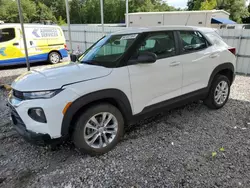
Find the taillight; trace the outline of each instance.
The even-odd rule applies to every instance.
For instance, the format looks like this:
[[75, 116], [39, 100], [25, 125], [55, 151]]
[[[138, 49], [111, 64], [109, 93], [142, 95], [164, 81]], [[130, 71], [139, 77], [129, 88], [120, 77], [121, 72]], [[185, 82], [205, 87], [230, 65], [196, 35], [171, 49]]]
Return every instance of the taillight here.
[[67, 44], [64, 44], [64, 49], [67, 50], [69, 50], [67, 48]]
[[236, 55], [236, 48], [229, 48], [228, 50], [235, 55]]

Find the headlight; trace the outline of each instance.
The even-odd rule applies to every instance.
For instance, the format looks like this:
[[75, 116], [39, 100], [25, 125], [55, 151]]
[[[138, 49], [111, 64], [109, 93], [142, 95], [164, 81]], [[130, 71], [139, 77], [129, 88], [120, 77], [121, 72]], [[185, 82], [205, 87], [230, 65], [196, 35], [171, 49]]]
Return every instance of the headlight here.
[[59, 90], [43, 91], [28, 92], [24, 92], [14, 91], [13, 93], [15, 97], [26, 100], [29, 99], [46, 99], [54, 97], [55, 95], [62, 91], [62, 89], [57, 89]]

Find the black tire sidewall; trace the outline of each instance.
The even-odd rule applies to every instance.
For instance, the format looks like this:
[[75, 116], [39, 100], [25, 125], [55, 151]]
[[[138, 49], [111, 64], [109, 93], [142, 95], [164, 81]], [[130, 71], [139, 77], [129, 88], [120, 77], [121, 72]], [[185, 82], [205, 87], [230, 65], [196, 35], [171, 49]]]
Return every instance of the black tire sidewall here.
[[[61, 57], [59, 53], [54, 51], [50, 53], [48, 59], [49, 63], [54, 64], [56, 64], [60, 62]], [[51, 55], [53, 54], [57, 54], [59, 58], [59, 61], [57, 63], [53, 63], [51, 60]]]
[[[230, 82], [228, 78], [226, 76], [222, 75], [218, 75], [218, 77], [217, 75], [212, 85], [210, 92], [209, 100], [212, 100], [209, 102], [212, 102], [212, 105], [217, 109], [221, 108], [222, 107], [227, 103], [230, 93]], [[221, 81], [225, 81], [227, 82], [229, 91], [228, 90], [228, 95], [225, 101], [221, 104], [220, 105], [216, 103], [214, 94], [216, 89], [216, 88]]]
[[[123, 136], [124, 128], [124, 122], [123, 117], [121, 113], [117, 108], [110, 104], [99, 104], [101, 105], [96, 105], [91, 107], [84, 112], [83, 113], [78, 119], [75, 126], [72, 139], [76, 147], [80, 152], [88, 154], [93, 156], [96, 155], [100, 155], [106, 153], [114, 148], [118, 143], [122, 137]], [[118, 127], [117, 134], [113, 141], [107, 146], [103, 148], [93, 148], [88, 145], [85, 140], [83, 135], [86, 124], [89, 119], [96, 114], [102, 112], [108, 112], [114, 115], [118, 122]]]

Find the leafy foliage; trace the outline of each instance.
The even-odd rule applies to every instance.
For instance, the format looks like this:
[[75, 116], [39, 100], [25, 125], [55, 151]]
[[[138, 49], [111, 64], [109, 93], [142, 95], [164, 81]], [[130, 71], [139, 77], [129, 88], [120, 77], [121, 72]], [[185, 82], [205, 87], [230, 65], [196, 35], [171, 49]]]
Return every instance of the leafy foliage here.
[[[19, 17], [17, 4], [15, 1], [5, 0], [1, 0], [0, 13], [0, 20], [2, 20], [6, 22], [12, 22], [10, 23], [19, 22]], [[36, 5], [33, 1], [29, 0], [22, 0], [22, 6], [24, 22], [32, 22], [36, 16]]]
[[[49, 20], [56, 22], [60, 25], [65, 24], [66, 16], [65, 4], [65, 0], [21, 0], [22, 6], [23, 11], [24, 21], [29, 23], [37, 21]], [[189, 10], [200, 10], [223, 9], [231, 13], [231, 18], [237, 22], [241, 22], [243, 17], [247, 17], [249, 13], [248, 12], [247, 7], [245, 7], [245, 0], [189, 0], [187, 5]], [[71, 23], [100, 23], [100, 0], [69, 0], [70, 5], [70, 9]], [[167, 4], [165, 0], [129, 0], [129, 12], [140, 12], [151, 11], [155, 12], [160, 11], [169, 11], [180, 10], [172, 7]], [[124, 22], [125, 18], [125, 0], [104, 0], [104, 18], [105, 23], [119, 23]], [[19, 22], [18, 11], [17, 4], [15, 0], [0, 0], [0, 20], [7, 22]]]
[[214, 10], [212, 9], [216, 8], [217, 4], [217, 1], [215, 0], [207, 0], [201, 3], [200, 11], [201, 10]]
[[249, 16], [249, 13], [247, 8], [245, 4], [247, 2], [244, 0], [202, 0], [189, 0], [187, 4], [188, 8], [188, 10], [205, 10], [218, 9], [222, 9], [229, 12], [230, 14], [230, 18], [235, 21], [239, 23], [243, 22], [242, 21], [242, 18]]
[[[66, 19], [65, 0], [21, 0], [22, 4], [23, 13], [25, 22], [30, 22], [46, 20], [57, 21], [58, 24], [61, 25], [65, 24]], [[70, 10], [71, 23], [100, 23], [100, 0], [69, 0], [70, 6]], [[104, 18], [105, 23], [120, 23], [125, 21], [125, 4], [126, 0], [104, 0]], [[161, 0], [129, 0], [129, 8], [130, 12], [157, 11], [167, 11], [176, 10], [175, 8], [168, 5], [165, 1]], [[19, 21], [17, 5], [16, 1], [8, 0], [0, 0], [0, 20], [4, 20], [6, 22], [17, 22]]]

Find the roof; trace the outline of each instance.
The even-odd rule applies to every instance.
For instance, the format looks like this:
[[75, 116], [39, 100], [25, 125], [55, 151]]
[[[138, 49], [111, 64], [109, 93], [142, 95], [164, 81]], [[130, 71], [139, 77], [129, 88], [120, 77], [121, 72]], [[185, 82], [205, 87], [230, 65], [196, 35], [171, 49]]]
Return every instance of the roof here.
[[173, 11], [157, 12], [141, 12], [129, 13], [129, 15], [138, 15], [153, 14], [189, 14], [204, 13], [223, 13], [227, 15], [230, 15], [230, 13], [226, 11], [222, 10], [203, 10], [199, 11]]
[[212, 18], [211, 21], [211, 23], [218, 24], [235, 24], [237, 23], [229, 19], [223, 18]]
[[[25, 27], [60, 27], [56, 25], [50, 25], [36, 24], [24, 24]], [[0, 28], [11, 27], [21, 27], [21, 24], [19, 23], [3, 23], [5, 24], [0, 24]]]
[[214, 31], [214, 29], [212, 28], [203, 27], [189, 26], [156, 26], [158, 27], [153, 27], [135, 28], [130, 28], [115, 32], [110, 35], [114, 35], [130, 34], [141, 33], [157, 31], [178, 30], [197, 30], [205, 33]]

